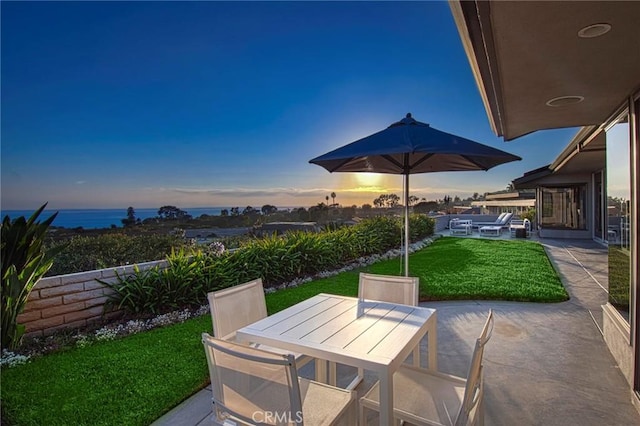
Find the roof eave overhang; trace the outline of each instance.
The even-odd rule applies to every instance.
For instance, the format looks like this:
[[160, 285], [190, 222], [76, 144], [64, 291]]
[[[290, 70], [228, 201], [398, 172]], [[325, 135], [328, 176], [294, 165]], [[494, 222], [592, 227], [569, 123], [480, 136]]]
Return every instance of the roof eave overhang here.
[[549, 167], [554, 172], [559, 170], [565, 164], [581, 151], [588, 143], [592, 141], [596, 134], [597, 126], [586, 126], [579, 129], [579, 130], [569, 143]]
[[549, 164], [549, 166], [544, 167], [528, 172], [523, 176], [512, 181], [513, 187], [516, 189], [530, 189], [538, 187], [538, 182], [542, 179], [550, 176], [553, 172]]
[[501, 95], [501, 87], [498, 83], [499, 79], [498, 70], [491, 64], [496, 64], [495, 55], [495, 48], [492, 37], [491, 24], [489, 17], [488, 2], [466, 1], [450, 0], [449, 5], [474, 77], [482, 99], [492, 129], [497, 136], [504, 136], [500, 99]]

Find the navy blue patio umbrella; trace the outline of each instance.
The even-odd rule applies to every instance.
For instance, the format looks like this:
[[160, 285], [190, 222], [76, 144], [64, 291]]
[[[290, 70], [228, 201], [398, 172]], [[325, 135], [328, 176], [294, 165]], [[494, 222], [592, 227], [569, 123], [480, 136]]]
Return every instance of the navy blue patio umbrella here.
[[432, 128], [428, 124], [416, 121], [409, 112], [404, 119], [392, 124], [386, 129], [348, 144], [311, 160], [309, 162], [323, 167], [330, 172], [358, 172], [400, 174], [405, 175], [404, 190], [404, 273], [408, 276], [409, 226], [409, 209], [408, 202], [410, 174], [450, 171], [467, 171], [488, 170], [498, 165], [522, 159], [517, 156], [498, 149]]

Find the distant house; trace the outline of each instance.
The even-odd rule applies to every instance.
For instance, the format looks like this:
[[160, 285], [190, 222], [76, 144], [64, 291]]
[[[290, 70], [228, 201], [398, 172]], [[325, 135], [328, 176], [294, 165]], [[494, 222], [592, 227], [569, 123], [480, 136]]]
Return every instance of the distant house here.
[[513, 212], [515, 217], [536, 207], [535, 191], [513, 191], [509, 192], [487, 193], [484, 200], [471, 202], [471, 206], [480, 210], [479, 214], [492, 215], [498, 215], [504, 212]]
[[296, 231], [319, 232], [322, 228], [315, 222], [271, 222], [269, 223], [265, 223], [259, 226], [254, 227], [254, 233], [259, 236], [270, 235], [281, 235], [291, 231]]
[[607, 240], [607, 211], [603, 188], [604, 172], [606, 165], [606, 132], [596, 132], [596, 126], [586, 126], [579, 130], [553, 163], [528, 172], [513, 181], [514, 187], [520, 189], [529, 188], [535, 190], [537, 203], [540, 207], [537, 211], [536, 221], [540, 237], [563, 238], [591, 238], [601, 241]]
[[481, 207], [475, 206], [477, 207], [469, 206], [453, 206], [453, 210], [454, 210], [456, 214], [477, 214], [481, 214]]

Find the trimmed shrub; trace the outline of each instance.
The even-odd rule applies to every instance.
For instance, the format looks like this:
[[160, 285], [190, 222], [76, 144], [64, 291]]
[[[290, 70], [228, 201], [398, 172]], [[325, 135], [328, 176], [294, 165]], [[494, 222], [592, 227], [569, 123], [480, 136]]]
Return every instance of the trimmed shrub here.
[[[113, 302], [117, 307], [136, 313], [156, 313], [185, 306], [194, 306], [206, 302], [206, 293], [248, 281], [260, 277], [267, 288], [325, 271], [339, 268], [361, 257], [381, 253], [401, 246], [401, 224], [399, 219], [391, 217], [373, 217], [351, 227], [343, 227], [319, 233], [313, 233], [298, 231], [249, 241], [233, 252], [199, 252], [194, 255], [182, 252], [169, 257], [169, 267], [164, 270], [137, 271], [131, 277], [118, 277], [118, 282], [112, 285], [116, 292]], [[410, 231], [412, 240], [422, 239], [433, 233], [434, 221], [423, 214], [410, 217]]]
[[132, 264], [163, 259], [174, 250], [185, 248], [187, 243], [179, 237], [168, 235], [148, 235], [132, 236], [120, 233], [114, 233], [91, 237], [74, 237], [67, 242], [51, 244], [53, 248], [67, 246], [54, 259], [53, 265], [46, 275], [51, 276]]

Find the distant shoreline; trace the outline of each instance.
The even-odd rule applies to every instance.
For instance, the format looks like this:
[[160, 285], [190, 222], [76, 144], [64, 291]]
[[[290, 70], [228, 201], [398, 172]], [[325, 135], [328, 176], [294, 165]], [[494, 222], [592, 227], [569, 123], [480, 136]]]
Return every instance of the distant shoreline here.
[[[127, 218], [127, 208], [121, 209], [75, 209], [45, 210], [40, 215], [41, 220], [46, 219], [57, 211], [58, 215], [53, 221], [52, 226], [71, 229], [81, 227], [84, 229], [98, 229], [111, 228], [113, 224], [118, 228], [122, 228], [122, 219]], [[222, 210], [230, 207], [194, 207], [190, 208], [182, 209], [191, 215], [195, 218], [205, 214], [213, 216], [219, 216]], [[142, 220], [158, 216], [158, 208], [142, 209], [135, 209], [135, 217]], [[2, 215], [3, 219], [7, 214], [11, 219], [22, 216], [28, 217], [32, 215], [35, 210], [3, 210]]]
[[[122, 219], [126, 218], [127, 208], [116, 208], [112, 209], [66, 209], [52, 210], [46, 209], [40, 216], [40, 220], [44, 220], [57, 211], [59, 212], [52, 225], [52, 226], [70, 229], [81, 227], [84, 229], [99, 229], [110, 228], [114, 225], [119, 228], [122, 228]], [[185, 208], [179, 207], [195, 218], [205, 214], [218, 217], [223, 209], [231, 210], [231, 207], [203, 207]], [[135, 217], [142, 220], [157, 217], [159, 208], [142, 208], [138, 209], [134, 207], [135, 213]], [[3, 219], [7, 215], [12, 219], [21, 216], [30, 217], [36, 209], [27, 209], [25, 210], [3, 210], [0, 212]], [[291, 207], [282, 207], [279, 209], [287, 209]], [[258, 209], [261, 207], [254, 207]]]

